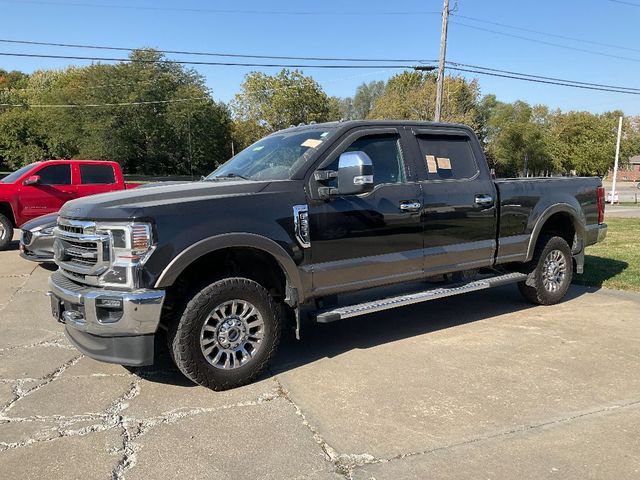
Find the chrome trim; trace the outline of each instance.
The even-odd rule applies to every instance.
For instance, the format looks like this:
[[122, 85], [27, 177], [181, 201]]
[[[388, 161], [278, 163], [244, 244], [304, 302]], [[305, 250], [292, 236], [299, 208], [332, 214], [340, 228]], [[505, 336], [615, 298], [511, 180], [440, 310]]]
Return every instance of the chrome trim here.
[[[125, 336], [151, 334], [156, 332], [160, 321], [162, 308], [166, 293], [162, 290], [152, 290], [144, 289], [133, 291], [118, 291], [87, 287], [71, 281], [61, 271], [55, 271], [49, 279], [49, 293], [54, 300], [59, 299], [79, 308], [76, 310], [69, 310], [65, 318], [68, 327], [98, 336]], [[107, 323], [99, 322], [96, 302], [99, 298], [119, 299], [122, 303], [122, 317], [118, 321]]]
[[308, 233], [310, 228], [308, 216], [308, 205], [294, 205], [293, 208], [294, 226], [295, 236], [300, 245], [304, 248], [310, 248], [311, 244], [310, 242], [310, 238], [305, 238], [302, 234], [302, 227], [301, 223], [300, 214], [306, 213], [307, 219], [306, 218], [307, 224]]
[[338, 165], [338, 169], [360, 166], [373, 166], [372, 161], [366, 153], [362, 151], [351, 151], [342, 153], [339, 157]]

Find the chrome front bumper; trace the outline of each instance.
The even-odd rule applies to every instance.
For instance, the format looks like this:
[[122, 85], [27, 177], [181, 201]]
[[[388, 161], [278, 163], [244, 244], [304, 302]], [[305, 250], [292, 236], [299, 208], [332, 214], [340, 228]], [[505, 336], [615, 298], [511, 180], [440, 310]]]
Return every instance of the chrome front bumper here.
[[55, 271], [49, 279], [49, 295], [51, 296], [52, 312], [56, 318], [70, 328], [95, 336], [104, 337], [132, 336], [147, 335], [155, 333], [159, 325], [165, 294], [165, 290], [151, 290], [119, 291], [79, 285], [66, 277], [59, 271]]

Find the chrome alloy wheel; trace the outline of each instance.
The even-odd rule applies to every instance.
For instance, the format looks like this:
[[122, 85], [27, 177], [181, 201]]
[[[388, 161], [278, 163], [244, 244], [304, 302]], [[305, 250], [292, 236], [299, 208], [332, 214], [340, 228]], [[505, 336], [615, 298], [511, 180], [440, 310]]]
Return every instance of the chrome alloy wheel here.
[[247, 363], [259, 351], [264, 335], [264, 322], [261, 314], [256, 307], [249, 302], [240, 299], [224, 302], [213, 309], [203, 324], [200, 335], [200, 346], [203, 354], [209, 363], [217, 368], [227, 370], [237, 368]]
[[561, 288], [567, 273], [567, 266], [565, 258], [563, 254], [560, 250], [553, 250], [548, 253], [543, 263], [542, 276], [543, 284], [545, 289], [550, 292], [556, 292]]

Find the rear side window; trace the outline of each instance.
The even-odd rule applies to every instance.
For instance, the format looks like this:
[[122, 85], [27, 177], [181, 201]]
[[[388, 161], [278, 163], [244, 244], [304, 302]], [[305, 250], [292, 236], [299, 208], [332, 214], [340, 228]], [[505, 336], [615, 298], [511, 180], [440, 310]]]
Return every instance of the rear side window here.
[[39, 170], [34, 174], [40, 177], [39, 185], [71, 185], [71, 166], [68, 164], [59, 164], [57, 165], [49, 165]]
[[81, 181], [82, 184], [112, 184], [116, 183], [115, 180], [114, 168], [110, 165], [104, 165], [82, 164], [80, 165]]
[[432, 180], [463, 179], [468, 179], [474, 177], [478, 171], [478, 168], [473, 155], [468, 137], [462, 136], [448, 136], [422, 135], [417, 137], [422, 156], [427, 172], [427, 179]]

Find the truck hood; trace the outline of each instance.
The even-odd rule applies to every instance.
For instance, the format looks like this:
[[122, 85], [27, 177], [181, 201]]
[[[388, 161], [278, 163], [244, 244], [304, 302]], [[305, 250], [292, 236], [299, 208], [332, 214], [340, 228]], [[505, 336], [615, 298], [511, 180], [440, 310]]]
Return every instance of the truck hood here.
[[259, 193], [267, 187], [272, 181], [222, 180], [217, 181], [201, 181], [190, 183], [167, 184], [95, 195], [74, 200], [65, 204], [59, 213], [62, 217], [74, 219], [111, 220], [133, 219], [153, 215], [153, 211], [157, 209], [167, 209], [167, 207], [188, 209], [192, 203]]

